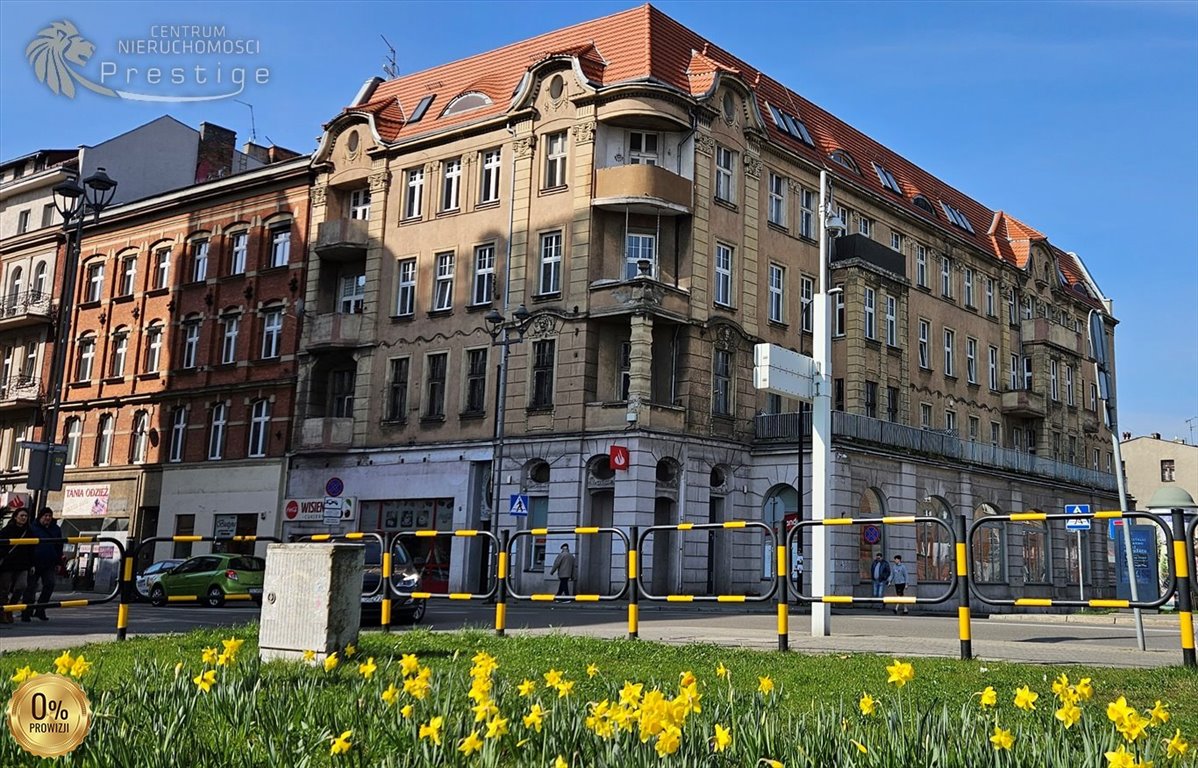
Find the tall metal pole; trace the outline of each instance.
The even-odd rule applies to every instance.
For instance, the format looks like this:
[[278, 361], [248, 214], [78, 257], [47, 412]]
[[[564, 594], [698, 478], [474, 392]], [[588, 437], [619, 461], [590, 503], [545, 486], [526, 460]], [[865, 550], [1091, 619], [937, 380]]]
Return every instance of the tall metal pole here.
[[[1114, 393], [1107, 402], [1113, 446], [1114, 459], [1121, 510], [1125, 516], [1128, 511], [1128, 502], [1122, 467], [1121, 448], [1114, 404]], [[1122, 521], [1124, 551], [1127, 567], [1132, 602], [1139, 602], [1138, 587], [1135, 573], [1131, 535], [1131, 518], [1124, 517]], [[1141, 609], [1136, 607], [1133, 611], [1138, 647], [1140, 651], [1146, 651], [1146, 644]]]
[[[826, 517], [828, 497], [831, 439], [831, 334], [828, 295], [830, 244], [828, 230], [831, 201], [827, 171], [821, 171], [820, 178], [819, 245], [819, 288], [813, 298], [814, 329], [813, 358], [817, 367], [816, 390], [812, 413], [812, 520], [821, 521]], [[819, 596], [826, 595], [830, 582], [826, 526], [816, 524], [812, 529], [811, 564], [811, 595], [818, 598], [811, 606], [811, 634], [816, 637], [831, 635], [830, 604], [818, 601]]]

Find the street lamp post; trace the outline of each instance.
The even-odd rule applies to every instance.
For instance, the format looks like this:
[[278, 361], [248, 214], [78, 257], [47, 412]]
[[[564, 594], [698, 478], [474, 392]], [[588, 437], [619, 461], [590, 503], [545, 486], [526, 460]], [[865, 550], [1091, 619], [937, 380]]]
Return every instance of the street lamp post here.
[[111, 204], [118, 184], [100, 167], [80, 185], [75, 176], [53, 188], [54, 205], [63, 220], [63, 227], [67, 238], [63, 282], [55, 320], [56, 335], [52, 352], [49, 391], [50, 401], [44, 412], [42, 441], [29, 447], [42, 455], [39, 478], [35, 461], [27, 485], [36, 492], [33, 509], [40, 510], [47, 500], [49, 491], [62, 489], [62, 472], [55, 470], [56, 462], [60, 468], [65, 466], [65, 447], [56, 443], [59, 414], [65, 375], [66, 354], [71, 332], [71, 314], [73, 310], [77, 268], [81, 252], [84, 220], [90, 211], [98, 222], [99, 214]]

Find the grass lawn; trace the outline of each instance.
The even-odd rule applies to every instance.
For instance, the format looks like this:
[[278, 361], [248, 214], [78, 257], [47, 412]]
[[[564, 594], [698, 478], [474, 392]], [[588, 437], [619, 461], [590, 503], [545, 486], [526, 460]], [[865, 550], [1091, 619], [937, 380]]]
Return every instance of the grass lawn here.
[[[1143, 760], [1123, 765], [1194, 766], [1198, 745], [1170, 759], [1166, 743], [1179, 728], [1184, 739], [1198, 741], [1198, 674], [1179, 668], [1144, 670], [929, 659], [910, 660], [915, 678], [902, 687], [887, 683], [891, 658], [857, 654], [807, 656], [702, 645], [679, 646], [566, 636], [498, 638], [487, 632], [364, 634], [356, 654], [331, 671], [299, 663], [260, 665], [256, 659], [256, 626], [207, 631], [77, 648], [93, 666], [81, 678], [97, 717], [81, 749], [58, 763], [85, 766], [433, 766], [772, 766], [771, 759], [785, 766], [1041, 766], [1068, 768], [1109, 765], [1104, 753], [1122, 748]], [[1107, 704], [1121, 697], [1146, 720], [1158, 699], [1168, 707], [1170, 721], [1146, 728], [1130, 742], [1107, 718]], [[1057, 718], [1053, 682], [1063, 671], [1073, 685], [1089, 677], [1094, 697], [1087, 701], [1067, 692], [1084, 714], [1067, 730]], [[21, 652], [0, 654], [6, 701], [21, 670], [54, 671], [57, 652]], [[0, 766], [50, 765], [22, 752], [10, 737], [0, 738]], [[202, 660], [203, 651], [234, 637], [246, 641], [231, 665]], [[1040, 696], [1033, 711], [1015, 707], [1015, 691], [1024, 685]], [[204, 693], [194, 681], [206, 671], [215, 671], [213, 687]], [[983, 708], [978, 694], [989, 686], [997, 696], [996, 707]], [[867, 692], [878, 705], [873, 715], [863, 714], [858, 701]], [[1003, 730], [1015, 741], [1009, 750], [989, 739]], [[644, 684], [631, 705], [626, 682]], [[369, 659], [377, 669], [368, 676], [357, 666]], [[526, 680], [537, 684], [532, 693], [517, 689]], [[545, 714], [539, 730], [534, 703]]]

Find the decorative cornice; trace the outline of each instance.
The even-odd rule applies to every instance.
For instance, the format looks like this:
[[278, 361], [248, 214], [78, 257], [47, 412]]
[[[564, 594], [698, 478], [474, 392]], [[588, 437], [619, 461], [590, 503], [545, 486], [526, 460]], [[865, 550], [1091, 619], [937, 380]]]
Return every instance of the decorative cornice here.
[[701, 154], [709, 157], [713, 155], [716, 143], [713, 137], [707, 134], [699, 133], [695, 137], [695, 142], [696, 150]]
[[391, 178], [390, 170], [382, 170], [370, 174], [369, 179], [369, 187], [372, 194], [381, 193], [385, 191], [390, 182]]
[[311, 201], [313, 206], [322, 206], [326, 205], [328, 186], [326, 185], [319, 185], [311, 187]]
[[581, 145], [593, 143], [596, 129], [596, 122], [592, 120], [574, 125], [572, 129], [574, 134], [576, 145]]
[[535, 145], [535, 138], [531, 136], [515, 139], [514, 146], [515, 157], [521, 159], [532, 156]]

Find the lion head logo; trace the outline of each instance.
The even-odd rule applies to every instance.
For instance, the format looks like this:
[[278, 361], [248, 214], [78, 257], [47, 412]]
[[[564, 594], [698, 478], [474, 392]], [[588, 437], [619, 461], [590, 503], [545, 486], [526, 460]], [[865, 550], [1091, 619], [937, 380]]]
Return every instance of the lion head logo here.
[[[25, 51], [38, 79], [56, 94], [74, 98], [76, 81], [91, 90], [97, 90], [97, 86], [87, 80], [70, 65], [84, 67], [95, 51], [95, 46], [81, 36], [73, 23], [64, 20], [55, 22], [40, 31], [35, 39], [29, 43]], [[112, 91], [103, 88], [110, 96]]]

